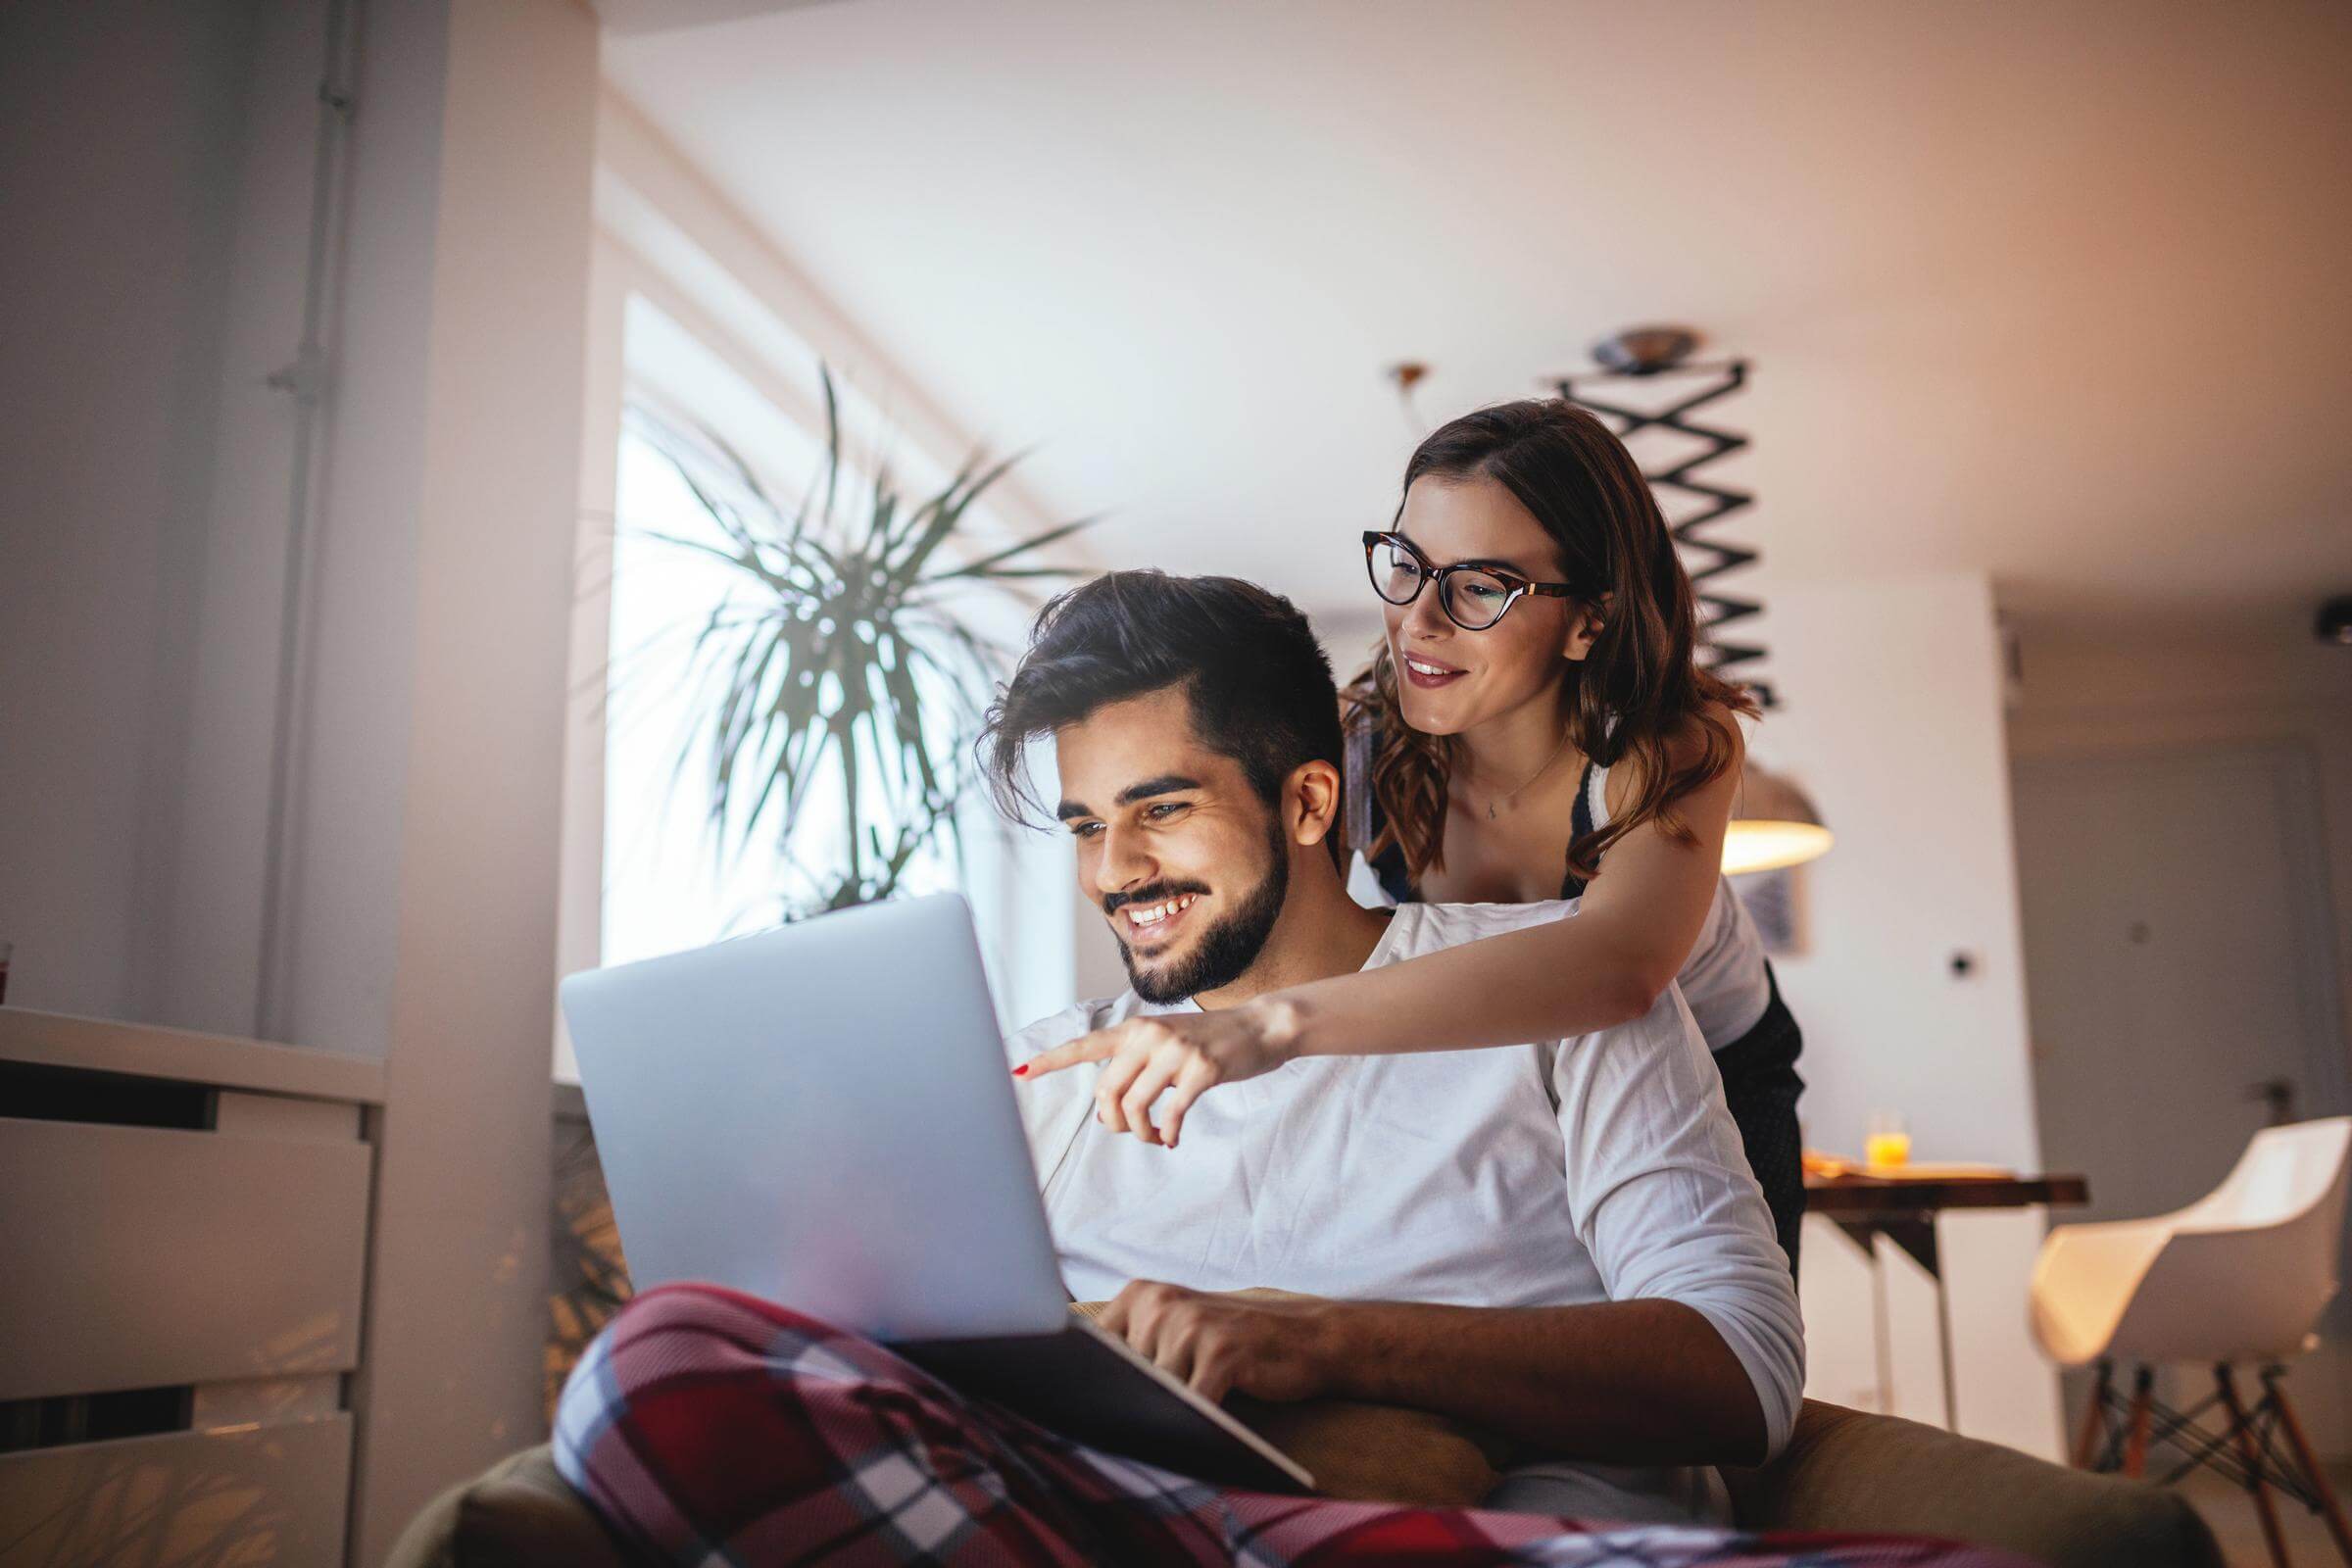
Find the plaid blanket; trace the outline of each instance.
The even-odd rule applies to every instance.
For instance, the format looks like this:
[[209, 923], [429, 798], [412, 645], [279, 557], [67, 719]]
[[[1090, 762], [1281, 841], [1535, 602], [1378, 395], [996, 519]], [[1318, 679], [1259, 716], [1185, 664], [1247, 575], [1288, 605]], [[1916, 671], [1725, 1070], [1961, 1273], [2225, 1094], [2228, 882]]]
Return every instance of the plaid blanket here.
[[1003, 1408], [964, 1396], [875, 1344], [753, 1298], [709, 1286], [667, 1286], [636, 1298], [592, 1345], [567, 1383], [557, 1414], [557, 1466], [626, 1544], [652, 1562], [687, 1564], [1134, 1565], [1243, 1565], [1247, 1568], [1313, 1568], [1338, 1563], [1426, 1568], [1520, 1564], [1583, 1568], [2015, 1568], [2017, 1559], [1946, 1544], [1885, 1537], [1768, 1535], [1691, 1526], [1616, 1526], [1489, 1510], [1417, 1508], [1273, 1495], [1210, 1486], [1064, 1440]]

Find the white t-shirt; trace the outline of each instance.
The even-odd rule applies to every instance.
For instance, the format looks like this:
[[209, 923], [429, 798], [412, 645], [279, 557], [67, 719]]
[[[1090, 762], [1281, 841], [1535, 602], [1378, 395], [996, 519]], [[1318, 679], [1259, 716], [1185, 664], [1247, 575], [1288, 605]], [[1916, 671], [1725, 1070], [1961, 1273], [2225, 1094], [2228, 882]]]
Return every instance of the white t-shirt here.
[[[1194, 1104], [1175, 1152], [1103, 1130], [1092, 1119], [1092, 1064], [1016, 1086], [1065, 1282], [1080, 1299], [1106, 1298], [1138, 1277], [1219, 1291], [1267, 1286], [1341, 1299], [1422, 1301], [1483, 1306], [1559, 1305], [1647, 1298], [1683, 1300], [1714, 1325], [1755, 1384], [1773, 1452], [1787, 1440], [1801, 1398], [1804, 1346], [1792, 1280], [1702, 1041], [1679, 993], [1671, 987], [1642, 1020], [1569, 1040], [1474, 1051], [1298, 1059], [1255, 1079], [1217, 1087]], [[1703, 1471], [1549, 1464], [1515, 1472], [1489, 1502], [1517, 1509], [1615, 1517], [1724, 1517]], [[1396, 909], [1366, 968], [1564, 915], [1563, 905], [1409, 905]], [[1146, 1005], [1132, 993], [1068, 1008], [1007, 1039], [1012, 1062], [1137, 1012], [1191, 1009]]]

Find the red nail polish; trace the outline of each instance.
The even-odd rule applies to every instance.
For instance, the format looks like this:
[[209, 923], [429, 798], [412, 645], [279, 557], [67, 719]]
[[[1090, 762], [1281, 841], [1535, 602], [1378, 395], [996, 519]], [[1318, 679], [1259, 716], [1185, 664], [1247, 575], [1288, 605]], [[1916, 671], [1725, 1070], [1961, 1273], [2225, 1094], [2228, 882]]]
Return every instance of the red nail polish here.
[[1011, 1074], [1016, 1077], [1025, 1076], [1029, 1070], [1028, 1064], [1025, 1063], [1011, 1067]]

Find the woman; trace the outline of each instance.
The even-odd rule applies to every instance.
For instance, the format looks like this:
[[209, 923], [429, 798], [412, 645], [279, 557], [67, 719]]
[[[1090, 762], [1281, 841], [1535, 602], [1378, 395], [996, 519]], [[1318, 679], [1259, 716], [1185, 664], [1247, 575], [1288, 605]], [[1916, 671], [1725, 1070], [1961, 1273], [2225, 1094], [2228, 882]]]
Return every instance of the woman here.
[[[1737, 716], [1756, 710], [1742, 691], [1697, 667], [1695, 600], [1659, 509], [1630, 453], [1598, 419], [1563, 400], [1530, 400], [1479, 411], [1439, 428], [1412, 455], [1393, 528], [1363, 536], [1367, 562], [1387, 618], [1383, 646], [1348, 693], [1352, 834], [1389, 897], [1472, 903], [1580, 898], [1577, 915], [1382, 968], [1281, 991], [1229, 1009], [1139, 1017], [1045, 1054], [1030, 1071], [1106, 1059], [1096, 1093], [1100, 1120], [1155, 1144], [1175, 1137], [1192, 1100], [1215, 1084], [1254, 1076], [1300, 1055], [1479, 1048], [1587, 1033], [1640, 1017], [1676, 979], [1721, 1069], [1727, 1099], [1793, 1270], [1803, 1202], [1797, 1120], [1799, 1032], [1781, 1000], [1752, 924], [1719, 870], [1742, 752]], [[1141, 1082], [1141, 1118], [1121, 1104]]]

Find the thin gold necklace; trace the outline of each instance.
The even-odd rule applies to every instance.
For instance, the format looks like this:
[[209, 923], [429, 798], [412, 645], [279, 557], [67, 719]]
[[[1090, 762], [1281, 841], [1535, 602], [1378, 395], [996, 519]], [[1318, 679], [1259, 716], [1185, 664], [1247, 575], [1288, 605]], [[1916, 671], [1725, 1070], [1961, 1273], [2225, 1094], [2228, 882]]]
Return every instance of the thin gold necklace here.
[[1490, 799], [1486, 805], [1486, 816], [1491, 821], [1498, 820], [1499, 808], [1512, 805], [1517, 798], [1546, 773], [1566, 751], [1570, 736], [1563, 732], [1559, 745], [1541, 766], [1520, 785], [1501, 797]]

